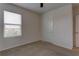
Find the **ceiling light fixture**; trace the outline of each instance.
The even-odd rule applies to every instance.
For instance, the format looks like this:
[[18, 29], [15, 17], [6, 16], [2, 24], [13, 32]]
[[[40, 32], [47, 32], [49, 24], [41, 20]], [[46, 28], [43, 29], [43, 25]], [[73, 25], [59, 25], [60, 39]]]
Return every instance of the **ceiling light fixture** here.
[[43, 3], [40, 3], [40, 7], [43, 8]]

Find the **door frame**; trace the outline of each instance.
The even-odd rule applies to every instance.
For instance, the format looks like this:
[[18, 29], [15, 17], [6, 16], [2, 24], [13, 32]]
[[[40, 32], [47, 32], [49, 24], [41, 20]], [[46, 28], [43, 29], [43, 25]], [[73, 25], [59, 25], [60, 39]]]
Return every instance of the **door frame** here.
[[75, 33], [76, 29], [76, 14], [73, 14], [73, 47], [76, 47], [76, 37]]
[[73, 15], [73, 47], [76, 47], [76, 16], [79, 15], [79, 13], [77, 13]]

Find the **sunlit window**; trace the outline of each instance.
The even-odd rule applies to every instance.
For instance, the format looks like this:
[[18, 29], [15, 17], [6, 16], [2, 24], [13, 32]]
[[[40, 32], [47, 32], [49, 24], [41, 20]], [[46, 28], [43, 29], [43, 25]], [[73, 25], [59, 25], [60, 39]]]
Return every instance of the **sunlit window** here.
[[4, 11], [4, 37], [10, 37], [21, 36], [21, 21], [22, 17], [21, 19], [22, 16], [19, 14], [7, 11]]

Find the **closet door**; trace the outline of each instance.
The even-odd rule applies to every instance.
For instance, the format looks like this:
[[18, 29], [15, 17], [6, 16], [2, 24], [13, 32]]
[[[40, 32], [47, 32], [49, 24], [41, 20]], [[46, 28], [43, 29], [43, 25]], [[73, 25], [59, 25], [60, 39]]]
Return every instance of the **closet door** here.
[[75, 22], [76, 26], [76, 30], [75, 32], [76, 38], [76, 47], [79, 47], [79, 15], [76, 15], [76, 24]]

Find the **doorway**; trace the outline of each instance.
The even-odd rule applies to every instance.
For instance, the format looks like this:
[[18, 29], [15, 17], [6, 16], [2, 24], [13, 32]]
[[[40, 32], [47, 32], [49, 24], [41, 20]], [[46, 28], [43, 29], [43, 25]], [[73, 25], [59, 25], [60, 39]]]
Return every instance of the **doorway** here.
[[75, 40], [76, 38], [75, 45], [77, 47], [79, 47], [79, 14], [75, 15]]

